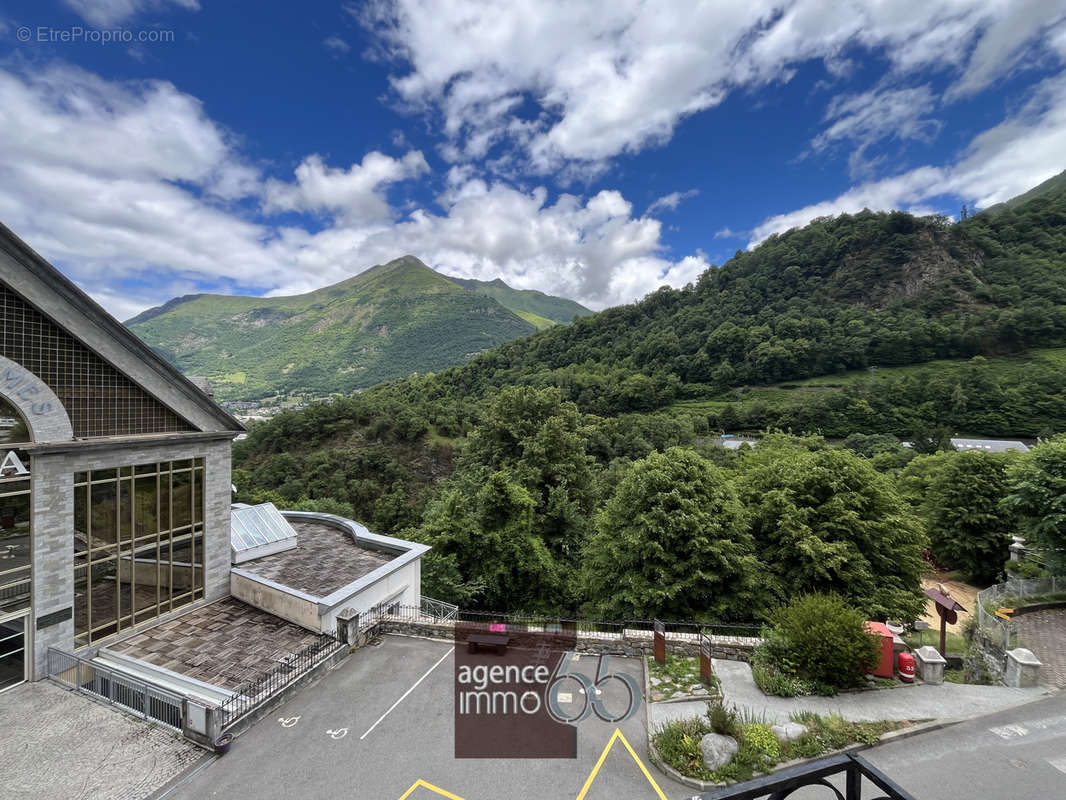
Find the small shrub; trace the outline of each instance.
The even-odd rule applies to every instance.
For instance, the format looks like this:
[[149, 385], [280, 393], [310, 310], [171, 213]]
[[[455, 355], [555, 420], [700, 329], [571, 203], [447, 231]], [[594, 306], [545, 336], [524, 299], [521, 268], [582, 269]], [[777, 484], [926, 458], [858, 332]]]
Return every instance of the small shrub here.
[[736, 736], [738, 731], [737, 713], [734, 707], [727, 707], [720, 701], [713, 702], [708, 712], [708, 716], [712, 730], [716, 733], [729, 736]]
[[752, 662], [752, 676], [759, 688], [766, 694], [781, 697], [794, 697], [808, 695], [814, 693], [813, 688], [809, 683], [794, 676], [783, 673], [771, 665]]
[[769, 758], [772, 762], [776, 762], [780, 755], [780, 744], [769, 726], [760, 723], [746, 725], [742, 732], [743, 740], [760, 753]]
[[772, 618], [775, 635], [764, 655], [778, 670], [813, 682], [815, 691], [823, 692], [855, 685], [862, 674], [877, 664], [879, 656], [879, 640], [865, 631], [863, 613], [841, 597], [833, 594], [811, 594], [802, 596], [775, 611]]
[[713, 780], [713, 775], [703, 762], [701, 746], [702, 737], [711, 731], [709, 721], [704, 718], [693, 718], [667, 722], [653, 734], [652, 741], [661, 758], [669, 765], [683, 774], [703, 780]]

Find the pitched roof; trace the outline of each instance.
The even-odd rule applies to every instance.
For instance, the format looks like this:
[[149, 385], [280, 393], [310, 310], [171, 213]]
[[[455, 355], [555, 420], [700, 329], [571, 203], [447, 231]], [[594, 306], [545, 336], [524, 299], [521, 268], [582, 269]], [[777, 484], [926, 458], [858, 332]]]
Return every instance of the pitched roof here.
[[243, 431], [245, 427], [190, 381], [176, 368], [135, 335], [9, 229], [0, 222], [0, 279], [38, 312], [117, 370], [131, 381], [200, 431], [208, 432]]

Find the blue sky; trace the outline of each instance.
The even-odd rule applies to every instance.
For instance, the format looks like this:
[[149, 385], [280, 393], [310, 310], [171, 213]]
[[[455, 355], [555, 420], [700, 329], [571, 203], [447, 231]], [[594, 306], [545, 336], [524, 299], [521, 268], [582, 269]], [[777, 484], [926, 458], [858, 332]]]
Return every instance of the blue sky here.
[[661, 284], [683, 285], [740, 249], [817, 216], [871, 208], [957, 215], [962, 204], [979, 207], [1006, 199], [1066, 168], [1066, 3], [1061, 0], [874, 2], [771, 1], [482, 3], [471, 0], [377, 0], [361, 3], [212, 2], [208, 0], [7, 0], [0, 8], [0, 219], [121, 318], [180, 294], [201, 291], [280, 294], [311, 290], [409, 252], [445, 273], [491, 279], [572, 297], [594, 308], [634, 301]]

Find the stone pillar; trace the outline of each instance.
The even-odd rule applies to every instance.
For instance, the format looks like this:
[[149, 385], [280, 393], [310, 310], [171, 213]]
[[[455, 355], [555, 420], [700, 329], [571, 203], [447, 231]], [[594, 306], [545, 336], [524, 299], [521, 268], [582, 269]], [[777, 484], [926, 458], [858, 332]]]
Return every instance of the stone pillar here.
[[946, 661], [933, 646], [922, 646], [915, 651], [915, 666], [918, 674], [926, 684], [943, 684]]
[[1006, 686], [1017, 688], [1026, 688], [1038, 686], [1039, 673], [1042, 664], [1030, 650], [1023, 648], [1016, 648], [1007, 652], [1006, 666], [1002, 680]]
[[338, 613], [336, 618], [337, 622], [337, 637], [341, 642], [350, 646], [355, 646], [358, 642], [360, 616], [359, 612], [352, 608], [347, 608]]
[[70, 652], [74, 645], [73, 604], [74, 600], [73, 473], [67, 459], [58, 455], [33, 456], [31, 475], [32, 495], [31, 519], [33, 572], [32, 595], [33, 613], [28, 622], [32, 629], [33, 655], [32, 681], [47, 677], [47, 651], [50, 646]]
[[1009, 547], [1010, 557], [1009, 555], [1010, 561], [1015, 561], [1015, 562], [1023, 560], [1025, 553], [1025, 539], [1017, 534], [1012, 536], [1013, 542]]
[[231, 542], [230, 537], [231, 489], [232, 485], [231, 464], [231, 441], [213, 442], [207, 449], [205, 455], [204, 562], [204, 586], [206, 599], [214, 600], [230, 595]]

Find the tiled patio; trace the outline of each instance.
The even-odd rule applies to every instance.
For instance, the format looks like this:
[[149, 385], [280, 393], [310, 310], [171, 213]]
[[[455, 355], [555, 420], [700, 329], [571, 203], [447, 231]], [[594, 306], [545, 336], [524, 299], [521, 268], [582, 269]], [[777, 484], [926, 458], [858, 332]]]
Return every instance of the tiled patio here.
[[291, 653], [317, 641], [319, 635], [232, 598], [225, 598], [158, 625], [110, 647], [114, 651], [231, 691], [275, 666]]
[[239, 567], [256, 575], [316, 597], [324, 597], [389, 562], [395, 555], [367, 548], [356, 543], [350, 534], [331, 526], [315, 522], [291, 520], [292, 527], [296, 530], [298, 544], [296, 548], [242, 563]]

